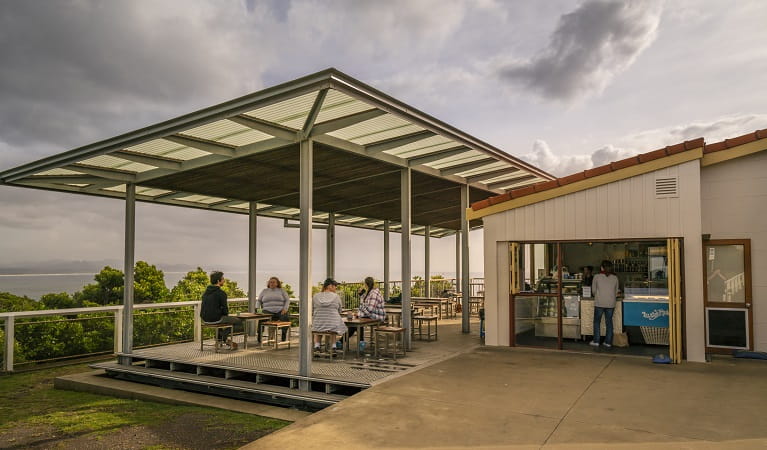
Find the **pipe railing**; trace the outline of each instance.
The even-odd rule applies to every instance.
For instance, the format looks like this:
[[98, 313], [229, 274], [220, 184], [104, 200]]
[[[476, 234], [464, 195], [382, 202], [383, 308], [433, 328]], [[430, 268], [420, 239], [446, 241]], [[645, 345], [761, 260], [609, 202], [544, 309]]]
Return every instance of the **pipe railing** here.
[[[55, 356], [49, 358], [23, 361], [24, 364], [74, 358], [99, 354], [117, 353], [121, 350], [122, 332], [122, 319], [125, 308], [121, 305], [109, 305], [111, 306], [90, 307], [48, 310], [11, 312], [0, 312], [0, 321], [2, 321], [2, 371], [13, 372], [16, 364], [15, 359], [16, 348], [18, 343], [16, 338], [18, 328], [24, 326], [39, 326], [108, 319], [112, 321], [113, 331], [113, 345], [111, 351], [104, 350], [93, 353], [79, 353]], [[146, 315], [168, 314], [172, 309], [179, 313], [185, 310], [193, 313], [193, 340], [198, 342], [202, 339], [200, 323], [200, 301], [185, 301], [181, 302], [150, 303], [134, 304], [134, 315], [137, 311], [156, 310], [166, 310], [160, 311], [145, 312]], [[234, 298], [228, 300], [235, 311], [247, 309], [248, 298]], [[28, 320], [29, 319], [51, 317], [53, 320], [40, 321]], [[160, 344], [174, 343], [183, 341], [165, 342]], [[59, 346], [67, 345], [63, 341]], [[109, 313], [103, 316], [98, 313]], [[34, 339], [37, 344], [40, 339]], [[79, 317], [94, 315], [93, 317]]]
[[[2, 371], [13, 372], [16, 365], [15, 358], [18, 343], [16, 339], [19, 327], [30, 326], [43, 326], [47, 324], [80, 323], [87, 321], [109, 319], [113, 328], [112, 349], [104, 348], [94, 352], [74, 353], [24, 361], [20, 364], [29, 364], [102, 354], [119, 353], [122, 342], [122, 328], [124, 309], [122, 305], [105, 306], [49, 310], [10, 312], [0, 312], [0, 320], [2, 324], [2, 347], [0, 351], [2, 355]], [[145, 311], [145, 315], [154, 315], [174, 313], [192, 312], [192, 330], [185, 330], [196, 343], [202, 340], [200, 322], [200, 301], [185, 301], [181, 302], [149, 303], [133, 304], [134, 315], [139, 311]], [[455, 291], [455, 279], [431, 279], [429, 295], [424, 295], [425, 280], [411, 280], [411, 291], [414, 297], [424, 296], [439, 297], [446, 291]], [[362, 283], [342, 283], [338, 286], [345, 308], [357, 308], [359, 304], [358, 288], [362, 287]], [[484, 288], [484, 278], [473, 278], [470, 283], [472, 296], [482, 295]], [[234, 298], [228, 300], [234, 311], [248, 310], [248, 298]], [[401, 292], [402, 281], [390, 281], [390, 291], [394, 297]], [[179, 340], [142, 345], [138, 342], [135, 348], [151, 345], [164, 345], [181, 342], [187, 342], [191, 339]], [[103, 339], [105, 330], [94, 330]], [[29, 320], [47, 317], [53, 320], [41, 321]], [[58, 347], [64, 348], [67, 342], [58, 342]], [[378, 287], [383, 291], [383, 282], [377, 282]], [[57, 336], [56, 339], [65, 340], [67, 336]], [[297, 299], [291, 299], [291, 303], [297, 303]], [[34, 343], [41, 342], [35, 338]], [[137, 326], [134, 322], [134, 333]], [[143, 315], [137, 315], [139, 320]]]

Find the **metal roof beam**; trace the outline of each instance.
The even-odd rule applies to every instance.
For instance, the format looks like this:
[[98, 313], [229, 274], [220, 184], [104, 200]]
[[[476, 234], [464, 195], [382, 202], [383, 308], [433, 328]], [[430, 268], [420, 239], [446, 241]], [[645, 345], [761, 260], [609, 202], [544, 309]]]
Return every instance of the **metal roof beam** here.
[[[233, 207], [231, 206], [244, 203], [248, 203], [247, 201], [239, 200], [224, 200], [224, 201], [208, 204], [209, 207], [219, 209], [223, 209], [229, 207]], [[238, 209], [242, 209], [240, 208], [235, 208]]]
[[462, 145], [460, 146], [446, 149], [433, 152], [420, 156], [409, 158], [407, 158], [408, 164], [411, 166], [426, 164], [444, 159], [462, 154], [472, 150], [470, 147]]
[[319, 91], [319, 92], [310, 111], [302, 128], [302, 132], [303, 136], [308, 136], [311, 132], [312, 129], [315, 124], [316, 119], [320, 111], [326, 97], [328, 90], [327, 88]]
[[321, 123], [315, 124], [308, 137], [313, 137], [318, 135], [330, 133], [386, 114], [386, 112], [379, 109], [373, 109], [335, 119], [326, 121]]
[[103, 178], [94, 176], [72, 175], [41, 175], [39, 176], [31, 176], [23, 178], [25, 181], [57, 184], [61, 183], [68, 184], [94, 184], [99, 182], [103, 182]]
[[[154, 199], [163, 201], [167, 200], [171, 200], [180, 199], [184, 197], [188, 197], [194, 195], [201, 195], [188, 192], [176, 191], [178, 192], [174, 192], [153, 197]], [[195, 203], [200, 203], [198, 202], [192, 202]]]
[[110, 154], [111, 156], [122, 159], [138, 163], [154, 166], [160, 168], [171, 170], [181, 170], [182, 166], [182, 161], [174, 160], [164, 157], [138, 153], [125, 150], [121, 150]]
[[98, 168], [83, 166], [76, 164], [63, 166], [63, 169], [76, 171], [104, 179], [106, 179], [124, 182], [136, 182], [136, 175], [134, 174], [121, 171], [104, 168]]
[[488, 186], [495, 188], [502, 188], [506, 189], [513, 188], [528, 184], [538, 179], [535, 175], [526, 175], [526, 176], [499, 181], [491, 183]]
[[447, 175], [454, 175], [459, 173], [477, 169], [490, 164], [496, 163], [499, 161], [495, 158], [491, 157], [486, 157], [481, 159], [444, 168], [440, 169], [440, 174], [444, 176]]
[[271, 122], [242, 114], [236, 116], [230, 117], [227, 119], [239, 124], [284, 140], [295, 142], [300, 138], [298, 130]]
[[[273, 150], [293, 143], [277, 138], [273, 138], [267, 140], [249, 144], [235, 148], [234, 153], [234, 157], [238, 158], [252, 155], [258, 153]], [[190, 170], [199, 168], [225, 161], [231, 159], [231, 157], [214, 154], [192, 159], [182, 162], [182, 170]], [[173, 170], [162, 168], [158, 168], [137, 175], [137, 183], [141, 184], [176, 172]]]
[[368, 154], [381, 152], [399, 147], [435, 136], [437, 134], [429, 130], [426, 130], [406, 135], [372, 143], [365, 146], [366, 151]]
[[230, 157], [234, 156], [235, 149], [234, 147], [218, 143], [213, 141], [209, 141], [189, 136], [178, 134], [162, 137], [166, 140], [210, 153]]
[[[322, 135], [312, 139], [316, 142], [333, 147], [337, 149], [379, 160], [399, 167], [408, 167], [407, 161], [399, 157], [381, 152], [373, 154], [367, 154], [363, 146], [328, 135]], [[436, 177], [440, 177], [453, 182], [461, 184], [466, 184], [466, 180], [461, 177], [453, 175], [447, 176], [442, 175], [439, 170], [423, 165], [418, 165], [411, 168], [415, 171]], [[501, 194], [505, 191], [499, 190], [489, 189], [485, 184], [479, 183], [471, 183], [470, 186], [487, 191]]]
[[465, 176], [468, 182], [487, 180], [504, 175], [520, 172], [520, 169], [515, 167], [505, 168], [489, 171], [483, 173], [472, 175]]

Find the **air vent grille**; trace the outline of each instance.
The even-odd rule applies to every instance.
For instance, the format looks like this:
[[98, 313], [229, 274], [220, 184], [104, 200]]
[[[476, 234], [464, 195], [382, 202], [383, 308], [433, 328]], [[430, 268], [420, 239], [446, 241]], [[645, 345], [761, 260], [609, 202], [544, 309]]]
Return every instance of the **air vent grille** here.
[[655, 179], [655, 194], [656, 198], [667, 198], [678, 197], [678, 177], [660, 177]]

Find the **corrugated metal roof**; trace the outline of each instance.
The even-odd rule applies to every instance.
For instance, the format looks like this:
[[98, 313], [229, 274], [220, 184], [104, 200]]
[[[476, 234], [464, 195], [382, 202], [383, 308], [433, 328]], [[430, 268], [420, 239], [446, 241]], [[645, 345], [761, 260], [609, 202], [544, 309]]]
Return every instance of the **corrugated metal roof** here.
[[328, 134], [361, 145], [365, 145], [370, 143], [404, 135], [423, 130], [423, 128], [412, 124], [406, 120], [390, 114], [386, 114]]
[[[125, 193], [125, 181], [136, 179], [136, 193], [144, 200], [247, 213], [250, 208], [246, 198], [255, 198], [263, 214], [277, 217], [294, 216], [300, 213], [293, 203], [295, 169], [283, 167], [285, 160], [295, 161], [295, 154], [284, 152], [280, 158], [253, 159], [249, 157], [288, 149], [294, 153], [300, 133], [285, 133], [283, 128], [302, 129], [322, 89], [327, 89], [314, 125], [326, 124], [312, 139], [322, 139], [322, 133], [348, 143], [340, 153], [323, 153], [322, 158], [333, 158], [333, 167], [342, 167], [347, 160], [352, 164], [365, 164], [365, 182], [354, 181], [354, 171], [346, 170], [336, 183], [356, 183], [353, 189], [344, 189], [345, 195], [361, 189], [387, 207], [392, 219], [400, 213], [393, 207], [391, 177], [375, 178], [375, 170], [390, 174], [393, 167], [415, 166], [413, 171], [441, 179], [443, 184], [421, 179], [421, 189], [435, 193], [445, 191], [446, 183], [463, 184], [462, 178], [503, 167], [520, 167], [520, 173], [535, 173], [544, 180], [546, 174], [456, 129], [334, 70], [329, 70], [178, 118], [3, 172], [0, 177], [3, 184], [25, 185], [25, 177], [37, 176], [29, 181], [32, 186], [113, 196]], [[244, 193], [239, 185], [223, 192], [215, 187], [227, 183], [229, 172], [208, 170], [227, 161], [242, 161], [242, 166], [229, 166], [239, 177], [240, 185], [248, 185], [256, 194]], [[383, 226], [382, 217], [374, 218], [344, 214], [336, 223], [374, 228]], [[491, 157], [495, 160], [480, 168], [472, 167], [455, 175], [456, 165]], [[240, 114], [258, 119], [252, 128], [235, 121]], [[173, 140], [184, 135], [201, 141], [189, 145]], [[329, 190], [325, 206], [342, 205]], [[315, 220], [327, 221], [327, 210], [314, 213]], [[374, 215], [385, 206], [362, 206]], [[354, 210], [359, 214], [359, 206], [343, 205], [337, 211]], [[433, 226], [434, 234], [453, 232], [448, 228]], [[491, 194], [485, 185], [473, 185], [472, 189]], [[286, 205], [270, 205], [270, 199], [285, 199]], [[240, 191], [239, 201], [225, 197], [235, 191]], [[222, 178], [206, 186], [200, 184], [218, 175]], [[366, 146], [385, 141], [378, 151]], [[249, 180], [259, 167], [261, 179]], [[422, 159], [440, 151], [446, 156]], [[444, 201], [451, 204], [458, 200], [446, 196]], [[73, 167], [77, 163], [86, 166], [80, 171]], [[321, 145], [335, 147], [332, 140]], [[449, 150], [463, 148], [460, 154]], [[353, 158], [344, 152], [357, 152]], [[392, 143], [399, 136], [407, 139]]]
[[228, 137], [251, 131], [251, 129], [249, 128], [229, 120], [220, 120], [197, 127], [192, 128], [183, 132], [184, 135], [191, 136], [213, 141], [218, 141]]
[[331, 120], [370, 110], [375, 108], [369, 104], [351, 97], [334, 89], [330, 89], [327, 94], [320, 112], [317, 117], [316, 123], [320, 123]]
[[96, 157], [87, 159], [82, 161], [81, 164], [89, 166], [106, 168], [111, 169], [118, 169], [138, 173], [148, 171], [156, 168], [156, 166], [133, 162], [108, 155], [101, 155]]
[[246, 115], [290, 127], [296, 129], [302, 128], [305, 121], [318, 93], [315, 91], [271, 105], [253, 110], [246, 113]]
[[58, 169], [53, 169], [40, 172], [33, 175], [36, 176], [49, 176], [70, 175], [83, 175], [83, 173], [68, 169], [62, 169], [56, 168]]
[[418, 156], [426, 153], [458, 146], [456, 142], [442, 136], [435, 136], [400, 146], [385, 152], [394, 155], [404, 157]]

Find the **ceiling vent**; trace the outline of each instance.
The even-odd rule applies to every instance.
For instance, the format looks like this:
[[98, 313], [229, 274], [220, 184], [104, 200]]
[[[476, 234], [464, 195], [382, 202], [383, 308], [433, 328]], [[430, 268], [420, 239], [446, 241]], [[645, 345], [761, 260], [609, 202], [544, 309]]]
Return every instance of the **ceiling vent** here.
[[656, 198], [671, 198], [679, 196], [678, 191], [678, 177], [659, 177], [655, 179], [655, 194]]

